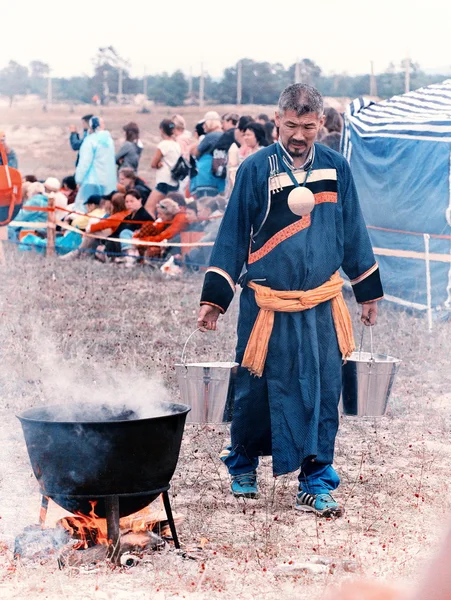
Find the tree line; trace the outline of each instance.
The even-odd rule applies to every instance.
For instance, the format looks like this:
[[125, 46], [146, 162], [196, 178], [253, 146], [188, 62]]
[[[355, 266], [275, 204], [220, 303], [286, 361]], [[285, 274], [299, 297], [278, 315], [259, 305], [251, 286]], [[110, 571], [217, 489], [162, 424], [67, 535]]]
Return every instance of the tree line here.
[[[201, 99], [207, 104], [235, 104], [237, 100], [238, 64], [225, 69], [221, 78], [213, 78], [206, 73], [201, 77], [187, 77], [180, 69], [172, 73], [163, 73], [139, 78], [131, 77], [128, 63], [121, 59], [113, 47], [100, 48], [94, 60], [94, 72], [92, 76], [86, 75], [51, 79], [51, 95], [53, 100], [77, 103], [90, 103], [96, 95], [102, 103], [127, 101], [128, 97], [138, 94], [144, 94], [155, 103], [171, 106], [199, 103]], [[405, 92], [404, 60], [400, 65], [392, 64], [382, 73], [375, 76], [371, 86], [370, 75], [351, 75], [344, 73], [326, 75], [313, 60], [306, 58], [286, 69], [281, 63], [259, 62], [245, 58], [240, 61], [241, 77], [241, 104], [271, 105], [276, 103], [281, 90], [296, 80], [316, 86], [324, 96], [347, 97], [356, 97], [369, 94], [371, 88], [381, 99]], [[49, 78], [51, 73], [49, 64], [36, 60], [25, 66], [11, 60], [7, 66], [0, 70], [0, 94], [9, 97], [11, 106], [16, 95], [37, 94], [45, 100], [49, 94]], [[410, 62], [410, 90], [442, 81], [447, 75], [430, 75], [421, 70], [418, 64]]]

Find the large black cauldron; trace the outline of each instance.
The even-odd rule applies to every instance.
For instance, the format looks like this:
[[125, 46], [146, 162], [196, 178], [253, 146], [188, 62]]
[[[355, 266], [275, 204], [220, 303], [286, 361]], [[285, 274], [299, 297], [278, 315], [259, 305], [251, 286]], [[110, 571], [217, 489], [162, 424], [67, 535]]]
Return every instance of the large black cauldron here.
[[137, 414], [130, 410], [114, 411], [111, 407], [85, 404], [76, 404], [69, 407], [57, 405], [27, 410], [18, 417], [21, 422], [33, 471], [40, 485], [42, 494], [51, 498], [66, 510], [88, 514], [91, 510], [91, 502], [96, 500], [95, 512], [100, 518], [105, 516], [105, 496], [119, 496], [120, 515], [125, 516], [143, 508], [151, 502], [163, 491], [167, 490], [177, 464], [186, 417], [190, 407], [179, 404], [160, 403], [150, 418], [138, 418]]

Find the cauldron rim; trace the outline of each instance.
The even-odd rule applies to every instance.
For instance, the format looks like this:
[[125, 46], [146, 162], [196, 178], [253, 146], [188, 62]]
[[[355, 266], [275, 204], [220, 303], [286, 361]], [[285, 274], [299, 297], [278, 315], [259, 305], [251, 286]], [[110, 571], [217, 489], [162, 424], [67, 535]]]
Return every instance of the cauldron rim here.
[[[52, 404], [28, 408], [16, 417], [22, 422], [58, 424], [63, 425], [84, 425], [132, 423], [147, 421], [153, 421], [170, 417], [187, 414], [192, 408], [188, 405], [180, 403], [163, 402], [159, 403], [164, 406], [169, 406], [182, 409], [175, 412], [152, 417], [148, 417], [136, 419], [87, 420], [79, 421], [58, 420], [38, 419], [27, 416], [28, 413], [39, 410], [44, 411], [47, 409], [68, 408], [66, 404]], [[97, 405], [94, 403], [85, 402], [87, 403], [75, 403], [71, 407], [84, 406], [109, 406], [105, 403]]]

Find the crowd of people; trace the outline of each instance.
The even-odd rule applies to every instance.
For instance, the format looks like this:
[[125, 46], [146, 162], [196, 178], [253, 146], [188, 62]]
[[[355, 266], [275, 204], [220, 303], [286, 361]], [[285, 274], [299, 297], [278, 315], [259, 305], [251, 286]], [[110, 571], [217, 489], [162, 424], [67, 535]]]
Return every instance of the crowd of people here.
[[[267, 114], [242, 115], [232, 112], [220, 116], [216, 111], [208, 111], [192, 132], [187, 129], [184, 117], [178, 114], [169, 119], [163, 119], [159, 126], [160, 140], [151, 159], [151, 167], [156, 174], [153, 187], [140, 176], [140, 164], [143, 148], [138, 125], [132, 121], [123, 126], [124, 139], [117, 150], [102, 118], [86, 114], [82, 119], [82, 132], [71, 126], [69, 142], [76, 154], [75, 173], [64, 178], [61, 183], [53, 176], [40, 183], [33, 175], [25, 175], [23, 183], [23, 207], [9, 228], [9, 239], [18, 243], [23, 250], [35, 249], [44, 252], [47, 244], [46, 227], [39, 228], [36, 223], [47, 223], [49, 194], [54, 198], [57, 224], [56, 249], [64, 261], [91, 256], [103, 262], [110, 261], [128, 266], [169, 260], [182, 268], [195, 269], [208, 264], [212, 248], [229, 198], [234, 186], [237, 170], [247, 157], [278, 140], [278, 130]], [[338, 150], [342, 117], [332, 108], [326, 110], [325, 128], [318, 134], [318, 140]], [[16, 154], [8, 147], [9, 156], [18, 167]]]

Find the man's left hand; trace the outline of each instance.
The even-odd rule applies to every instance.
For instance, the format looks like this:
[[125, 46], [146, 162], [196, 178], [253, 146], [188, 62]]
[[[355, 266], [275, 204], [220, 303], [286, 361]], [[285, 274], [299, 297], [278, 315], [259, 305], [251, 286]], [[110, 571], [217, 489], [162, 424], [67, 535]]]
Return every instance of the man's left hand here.
[[377, 305], [377, 301], [367, 302], [369, 303], [362, 304], [362, 309], [361, 320], [364, 325], [369, 326], [375, 325], [377, 318], [378, 309]]

